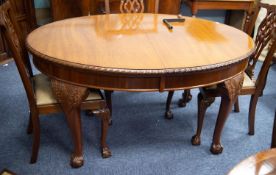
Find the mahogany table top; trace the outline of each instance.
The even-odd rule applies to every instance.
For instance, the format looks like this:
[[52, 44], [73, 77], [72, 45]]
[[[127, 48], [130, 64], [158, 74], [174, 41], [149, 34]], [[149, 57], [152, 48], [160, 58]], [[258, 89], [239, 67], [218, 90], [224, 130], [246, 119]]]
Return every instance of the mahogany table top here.
[[169, 30], [163, 22], [163, 18], [176, 18], [176, 15], [148, 14], [118, 14], [114, 15], [104, 15], [80, 17], [56, 22], [43, 26], [33, 31], [27, 38], [26, 44], [28, 49], [34, 56], [34, 63], [40, 71], [52, 78], [82, 86], [108, 90], [141, 91], [164, 91], [195, 88], [219, 83], [231, 78], [242, 72], [247, 65], [247, 58], [254, 50], [255, 45], [251, 37], [239, 30], [223, 24], [201, 19], [185, 17], [185, 22], [181, 23], [173, 23], [173, 29]]
[[27, 39], [27, 43], [30, 50], [42, 55], [48, 59], [76, 66], [82, 66], [91, 68], [96, 67], [109, 69], [142, 70], [151, 72], [155, 70], [170, 70], [180, 69], [185, 70], [210, 68], [231, 63], [248, 56], [254, 50], [254, 41], [246, 34], [232, 27], [222, 24], [201, 19], [185, 17], [186, 21], [183, 23], [177, 23], [173, 24], [174, 28], [170, 32], [161, 20], [167, 18], [175, 18], [177, 16], [145, 14], [123, 14], [121, 15], [105, 15], [81, 17], [52, 23], [39, 28], [30, 34]]

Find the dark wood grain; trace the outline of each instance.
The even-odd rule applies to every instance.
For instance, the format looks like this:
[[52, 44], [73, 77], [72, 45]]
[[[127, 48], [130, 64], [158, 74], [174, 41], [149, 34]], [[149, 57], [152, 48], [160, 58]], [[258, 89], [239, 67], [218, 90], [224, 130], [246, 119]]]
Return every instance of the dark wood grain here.
[[[222, 10], [243, 10], [247, 12], [247, 14], [244, 31], [248, 33], [252, 34], [253, 29], [254, 25], [246, 26], [250, 24], [251, 23], [247, 23], [253, 20], [249, 19], [249, 17], [253, 16], [252, 11], [253, 13], [254, 0], [204, 0], [188, 0], [184, 2], [191, 8], [192, 14], [194, 16], [196, 16], [199, 10], [215, 10], [213, 9]], [[182, 95], [182, 97], [178, 102], [178, 106], [181, 107], [185, 107], [188, 102], [192, 99], [192, 94], [191, 96], [190, 90], [185, 90]], [[171, 110], [169, 109], [167, 105], [165, 114], [170, 113], [170, 115], [173, 115]], [[227, 13], [225, 23], [229, 25], [229, 20], [227, 19], [230, 13]], [[167, 103], [169, 103], [169, 96], [167, 99]], [[251, 32], [248, 31], [251, 30]]]
[[160, 0], [159, 9], [159, 13], [166, 14], [179, 14], [180, 12], [181, 0]]
[[90, 9], [89, 8], [90, 4], [90, 0], [51, 0], [51, 8], [53, 20], [55, 21], [64, 19], [69, 18], [81, 16], [85, 16], [89, 14]]
[[[276, 34], [275, 36], [276, 28], [276, 6], [262, 3], [258, 3], [254, 13], [251, 14], [254, 15], [254, 17], [247, 18], [252, 20], [251, 23], [254, 24], [260, 9], [263, 8], [267, 10], [267, 14], [261, 23], [257, 33], [256, 40], [256, 49], [254, 53], [249, 57], [249, 61], [246, 69], [242, 76], [244, 77], [244, 83], [241, 84], [241, 88], [238, 92], [238, 94], [232, 95], [232, 97], [228, 99], [227, 94], [231, 95], [231, 87], [236, 87], [229, 84], [228, 92], [225, 92], [225, 88], [222, 90], [223, 85], [220, 84], [216, 86], [212, 87], [201, 88], [200, 96], [202, 96], [206, 99], [217, 97], [221, 97], [222, 99], [220, 109], [222, 113], [231, 111], [232, 106], [229, 107], [230, 104], [233, 105], [233, 100], [236, 101], [237, 99], [236, 95], [251, 95], [249, 107], [248, 120], [248, 135], [254, 135], [255, 131], [255, 113], [258, 100], [262, 93], [266, 82], [266, 78], [270, 67], [272, 59], [276, 49]], [[272, 44], [268, 52], [262, 65], [256, 81], [255, 82], [254, 75], [254, 71], [256, 63], [261, 53], [265, 47], [269, 45], [270, 41]], [[208, 105], [204, 105], [203, 107], [199, 107], [198, 116], [198, 123], [197, 133], [194, 138], [194, 142], [200, 141], [200, 134], [204, 117], [205, 112]], [[219, 144], [211, 148], [212, 152], [219, 153], [222, 148]], [[220, 119], [220, 114], [217, 121], [216, 129], [222, 127], [218, 126], [224, 123], [225, 118]], [[203, 98], [199, 98], [199, 104], [203, 103]], [[250, 34], [251, 31], [250, 26], [248, 29]], [[218, 135], [215, 133], [214, 137]], [[216, 132], [219, 133], [220, 131]], [[237, 105], [236, 108], [237, 111]], [[221, 120], [221, 122], [218, 121]]]
[[[176, 17], [171, 15], [151, 14], [116, 14], [112, 15], [101, 15], [77, 18], [61, 21], [46, 25], [32, 32], [28, 37], [27, 42], [27, 46], [29, 50], [34, 56], [34, 63], [39, 70], [54, 79], [79, 86], [114, 91], [118, 90], [123, 91], [136, 91], [143, 92], [180, 90], [217, 84], [222, 84], [225, 95], [218, 119], [216, 129], [214, 133], [212, 151], [214, 153], [219, 153], [223, 150], [220, 142], [220, 138], [223, 126], [227, 117], [232, 104], [235, 101], [236, 95], [239, 91], [239, 86], [241, 81], [240, 76], [244, 71], [248, 63], [247, 57], [254, 52], [254, 46], [252, 38], [241, 31], [225, 25], [209, 21], [193, 18], [185, 17], [185, 23], [178, 23], [173, 31], [169, 31], [163, 23], [162, 19]], [[127, 25], [126, 20], [140, 18], [143, 20], [130, 20], [132, 25]], [[205, 55], [204, 51], [210, 50], [211, 47], [213, 52]], [[64, 26], [58, 31], [54, 30], [59, 26]], [[235, 49], [235, 52], [224, 52], [230, 50]], [[190, 50], [196, 50], [197, 56]], [[70, 40], [75, 45], [67, 44]], [[65, 101], [71, 102], [68, 96]], [[172, 45], [171, 37], [175, 38]], [[91, 42], [98, 44], [91, 46]], [[190, 38], [188, 45], [187, 38]], [[134, 47], [140, 45], [144, 47]], [[81, 45], [80, 49], [76, 48]]]
[[[11, 50], [14, 59], [26, 93], [30, 110], [29, 119], [29, 125], [27, 131], [29, 134], [33, 133], [33, 140], [31, 160], [30, 163], [34, 163], [37, 161], [40, 144], [40, 126], [39, 115], [43, 114], [47, 114], [55, 112], [59, 112], [63, 109], [66, 114], [74, 143], [74, 150], [71, 159], [71, 163], [72, 167], [80, 167], [83, 163], [82, 146], [80, 113], [80, 109], [87, 109], [95, 111], [96, 110], [102, 120], [102, 137], [101, 142], [102, 154], [104, 158], [109, 157], [111, 153], [107, 146], [105, 141], [106, 137], [109, 117], [110, 114], [102, 95], [99, 90], [96, 93], [97, 95], [94, 100], [87, 100], [83, 101], [87, 94], [86, 88], [64, 83], [57, 80], [53, 80], [53, 89], [60, 103], [55, 100], [44, 104], [38, 104], [39, 99], [37, 93], [38, 82], [35, 80], [42, 74], [34, 75], [31, 66], [28, 53], [25, 46], [25, 39], [24, 34], [20, 29], [19, 24], [14, 12], [13, 4], [9, 0], [0, 6], [0, 25], [2, 33], [5, 37], [7, 44]], [[51, 97], [52, 99], [51, 92], [50, 83], [47, 76], [43, 75], [45, 78], [43, 86], [43, 96]], [[67, 96], [70, 98], [72, 103], [67, 103], [63, 96]], [[50, 90], [47, 92], [47, 85]]]
[[[11, 3], [13, 3], [13, 7], [15, 12], [15, 17], [14, 17], [18, 23], [19, 26], [23, 37], [26, 38], [27, 34], [31, 32], [36, 26], [35, 12], [33, 0], [11, 0]], [[4, 40], [2, 32], [0, 30], [0, 61], [2, 61], [6, 60], [11, 56], [10, 53], [8, 46], [6, 44], [5, 40]]]
[[254, 5], [254, 0], [187, 0], [186, 2], [191, 9], [192, 13], [192, 15], [196, 16], [198, 12], [198, 10], [244, 10], [250, 12], [252, 9]]

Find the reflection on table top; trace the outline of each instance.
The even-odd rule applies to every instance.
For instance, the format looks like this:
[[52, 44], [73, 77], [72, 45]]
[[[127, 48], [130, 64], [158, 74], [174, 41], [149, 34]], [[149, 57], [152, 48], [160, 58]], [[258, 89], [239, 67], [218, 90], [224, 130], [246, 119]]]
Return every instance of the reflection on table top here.
[[174, 29], [169, 31], [162, 21], [165, 18], [176, 18], [176, 16], [168, 15], [140, 14], [121, 14], [119, 15], [107, 15], [91, 16], [76, 18], [55, 22], [37, 29], [30, 34], [27, 39], [27, 45], [31, 51], [40, 53], [50, 59], [56, 59], [74, 64], [88, 65], [102, 67], [128, 69], [167, 69], [193, 67], [198, 67], [208, 65], [220, 64], [242, 58], [246, 57], [253, 51], [254, 45], [254, 41], [246, 34], [234, 28], [218, 23], [200, 19], [185, 17], [186, 21], [183, 23], [173, 23]]
[[276, 174], [276, 149], [272, 149], [264, 151], [263, 151], [256, 154], [244, 160], [232, 169], [228, 175], [243, 175], [241, 174], [248, 175], [271, 175]]

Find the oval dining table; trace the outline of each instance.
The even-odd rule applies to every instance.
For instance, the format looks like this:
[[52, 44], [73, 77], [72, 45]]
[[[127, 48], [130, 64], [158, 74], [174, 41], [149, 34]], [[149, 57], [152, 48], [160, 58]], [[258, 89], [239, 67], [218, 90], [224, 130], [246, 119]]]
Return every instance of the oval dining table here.
[[[88, 88], [93, 88], [112, 91], [147, 92], [180, 90], [219, 84], [224, 87], [227, 98], [223, 99], [226, 105], [221, 105], [218, 116], [211, 146], [211, 152], [217, 154], [222, 152], [222, 147], [220, 140], [222, 129], [243, 81], [243, 72], [247, 66], [248, 58], [254, 51], [254, 42], [251, 37], [239, 30], [226, 25], [197, 18], [183, 17], [186, 21], [169, 23], [174, 27], [170, 29], [163, 23], [163, 19], [174, 19], [178, 17], [172, 15], [152, 14], [114, 14], [110, 15], [87, 16], [59, 21], [41, 27], [35, 30], [28, 35], [26, 43], [28, 50], [32, 53], [35, 66], [43, 73], [50, 77], [54, 94], [63, 94], [56, 97], [60, 103], [67, 103], [67, 108], [62, 108], [67, 115], [69, 110], [75, 110], [80, 103], [76, 103]], [[70, 127], [74, 143], [74, 150], [71, 159], [83, 157], [83, 153], [81, 133], [81, 124], [77, 122], [81, 116], [77, 111], [70, 116], [66, 115], [68, 121], [73, 123], [73, 127]], [[70, 93], [64, 94], [63, 88], [69, 89]]]

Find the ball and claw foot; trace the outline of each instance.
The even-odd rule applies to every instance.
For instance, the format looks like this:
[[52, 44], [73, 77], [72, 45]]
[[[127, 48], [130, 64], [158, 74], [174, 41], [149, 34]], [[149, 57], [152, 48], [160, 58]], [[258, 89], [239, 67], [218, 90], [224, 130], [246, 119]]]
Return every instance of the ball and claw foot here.
[[199, 136], [195, 135], [194, 135], [191, 140], [192, 145], [197, 146], [201, 144], [201, 141]]
[[70, 163], [72, 168], [78, 168], [82, 166], [83, 166], [84, 162], [84, 160], [83, 156], [77, 156], [79, 157], [75, 156], [72, 156], [71, 158], [71, 162]]
[[223, 146], [220, 144], [216, 144], [212, 143], [210, 150], [212, 154], [219, 154], [223, 152]]
[[104, 147], [103, 149], [102, 147], [102, 158], [108, 158], [112, 156], [112, 154], [109, 148], [108, 147]]
[[173, 120], [173, 114], [171, 110], [167, 111], [165, 113], [165, 119], [171, 120], [172, 118]]

